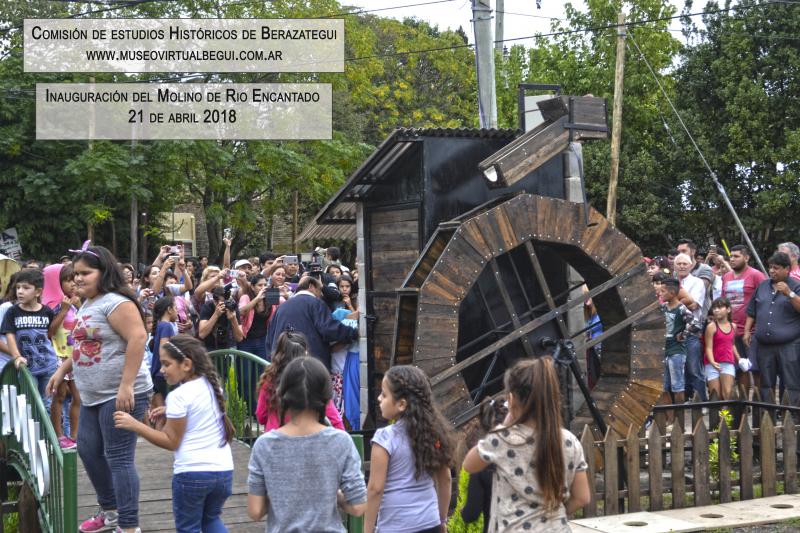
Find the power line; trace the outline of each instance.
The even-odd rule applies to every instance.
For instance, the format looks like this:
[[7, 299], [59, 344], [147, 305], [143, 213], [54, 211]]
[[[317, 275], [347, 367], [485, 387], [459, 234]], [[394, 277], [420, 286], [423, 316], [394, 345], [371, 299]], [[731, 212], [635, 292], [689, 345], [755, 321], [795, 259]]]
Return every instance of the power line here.
[[715, 173], [710, 166], [705, 157], [672, 101], [663, 86], [655, 71], [647, 59], [633, 36], [632, 32], [628, 32], [628, 36], [635, 47], [641, 59], [645, 64], [653, 77], [662, 93], [701, 160], [735, 221], [753, 255], [763, 272], [767, 272], [747, 232], [737, 214], [723, 186]]

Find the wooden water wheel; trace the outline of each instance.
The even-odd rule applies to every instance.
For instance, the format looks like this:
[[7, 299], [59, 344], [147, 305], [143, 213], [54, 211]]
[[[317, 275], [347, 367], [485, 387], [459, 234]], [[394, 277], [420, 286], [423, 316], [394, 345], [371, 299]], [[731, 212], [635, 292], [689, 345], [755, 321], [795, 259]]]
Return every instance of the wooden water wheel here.
[[[429, 373], [437, 400], [446, 416], [459, 428], [472, 419], [482, 398], [498, 393], [502, 388], [502, 375], [518, 358], [544, 356], [541, 338], [571, 338], [565, 317], [571, 309], [581, 309], [586, 296], [594, 299], [605, 333], [589, 342], [583, 332], [573, 337], [577, 353], [602, 342], [601, 378], [591, 393], [607, 425], [625, 436], [629, 426], [640, 427], [661, 393], [663, 376], [664, 319], [647, 276], [639, 248], [593, 209], [581, 204], [528, 194], [520, 194], [511, 198], [501, 198], [438, 226], [399, 290], [393, 363], [413, 363]], [[569, 283], [568, 268], [573, 268], [589, 287], [588, 295], [579, 293], [583, 281]], [[591, 422], [585, 407], [577, 416], [576, 421]]]

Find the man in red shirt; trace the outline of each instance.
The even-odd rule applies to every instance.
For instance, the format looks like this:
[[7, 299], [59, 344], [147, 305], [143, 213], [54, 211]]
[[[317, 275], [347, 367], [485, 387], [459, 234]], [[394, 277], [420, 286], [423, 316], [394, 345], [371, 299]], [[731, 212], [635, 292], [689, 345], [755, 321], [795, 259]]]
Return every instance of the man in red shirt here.
[[[722, 280], [722, 296], [730, 300], [732, 311], [732, 321], [736, 327], [735, 342], [737, 350], [741, 357], [748, 357], [752, 365], [753, 380], [756, 387], [760, 386], [760, 376], [756, 358], [757, 342], [752, 342], [749, 348], [743, 343], [744, 328], [747, 317], [746, 312], [747, 307], [757, 287], [766, 277], [764, 273], [747, 265], [751, 254], [745, 245], [736, 245], [730, 248], [730, 257], [729, 264], [733, 270], [723, 275]], [[739, 376], [742, 384], [749, 390], [750, 386], [750, 378], [748, 372], [740, 372]]]
[[800, 257], [800, 248], [795, 244], [791, 242], [786, 242], [778, 245], [776, 250], [779, 252], [786, 253], [790, 258], [791, 264], [790, 277], [800, 281], [800, 265], [798, 265], [798, 260]]

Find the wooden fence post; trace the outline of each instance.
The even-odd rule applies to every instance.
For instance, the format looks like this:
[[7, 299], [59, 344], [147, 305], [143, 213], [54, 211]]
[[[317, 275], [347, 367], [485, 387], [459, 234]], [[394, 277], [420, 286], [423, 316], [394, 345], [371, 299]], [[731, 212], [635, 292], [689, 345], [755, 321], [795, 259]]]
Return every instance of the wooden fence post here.
[[590, 493], [590, 501], [587, 505], [583, 507], [583, 513], [584, 517], [594, 517], [597, 513], [597, 508], [595, 486], [595, 466], [594, 443], [594, 437], [588, 425], [585, 425], [581, 437], [581, 443], [583, 447], [585, 459], [587, 463], [587, 475], [589, 483]]
[[740, 490], [741, 500], [753, 499], [753, 435], [747, 417], [743, 415], [738, 439], [740, 459]]
[[[708, 429], [711, 431], [717, 430], [720, 424], [720, 407], [709, 407], [709, 425]], [[716, 391], [712, 391], [709, 398], [710, 401], [715, 401], [719, 400], [719, 398]]]
[[720, 503], [726, 503], [732, 501], [731, 472], [731, 444], [730, 431], [726, 423], [722, 422], [720, 426], [718, 440], [718, 465], [719, 493]]
[[765, 410], [762, 416], [759, 436], [760, 446], [761, 468], [762, 497], [776, 496], [776, 465], [775, 442], [775, 435], [774, 426], [771, 413]]
[[784, 494], [792, 494], [797, 492], [797, 449], [796, 428], [791, 413], [787, 410], [784, 416], [783, 427], [782, 445], [784, 466]]
[[684, 503], [686, 490], [684, 473], [685, 465], [685, 458], [684, 451], [685, 447], [684, 440], [684, 429], [675, 423], [672, 430], [670, 448], [672, 483], [672, 505], [673, 509], [679, 509], [684, 507]]
[[648, 440], [648, 461], [649, 467], [648, 472], [650, 507], [650, 511], [659, 511], [663, 509], [663, 497], [662, 493], [663, 489], [662, 478], [662, 446], [660, 433], [657, 425], [655, 423], [651, 428]]
[[693, 436], [693, 448], [692, 452], [694, 481], [694, 498], [695, 506], [699, 506], [710, 505], [711, 501], [710, 497], [709, 476], [709, 445], [708, 432], [705, 426], [704, 422], [701, 417], [694, 429]]
[[640, 449], [638, 433], [634, 430], [633, 424], [629, 428], [626, 444], [626, 459], [627, 477], [628, 499], [628, 512], [637, 512], [641, 510], [640, 493], [640, 479], [639, 475], [640, 467], [639, 453]]
[[604, 516], [614, 515], [619, 513], [618, 492], [619, 477], [618, 472], [617, 437], [613, 429], [609, 427], [603, 442], [604, 470]]
[[702, 411], [702, 407], [697, 407], [696, 404], [700, 404], [701, 400], [698, 392], [695, 392], [691, 402], [692, 406], [691, 413], [691, 420], [692, 428], [696, 427], [698, 420], [701, 420], [703, 417]]

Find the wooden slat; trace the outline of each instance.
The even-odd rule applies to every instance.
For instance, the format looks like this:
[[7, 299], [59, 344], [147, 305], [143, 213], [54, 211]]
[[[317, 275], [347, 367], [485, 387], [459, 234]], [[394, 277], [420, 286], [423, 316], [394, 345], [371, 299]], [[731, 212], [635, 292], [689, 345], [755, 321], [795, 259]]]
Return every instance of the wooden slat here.
[[731, 467], [732, 469], [731, 452], [731, 444], [730, 431], [726, 423], [720, 425], [718, 440], [718, 456], [719, 478], [719, 487], [720, 503], [726, 503], [732, 501]]
[[640, 489], [640, 463], [639, 459], [640, 443], [637, 429], [633, 426], [630, 426], [626, 440], [626, 447], [625, 451], [628, 497], [628, 512], [637, 512], [641, 510]]
[[594, 444], [594, 437], [588, 425], [585, 425], [581, 435], [581, 443], [583, 447], [585, 459], [587, 463], [587, 469], [586, 471], [589, 483], [590, 500], [588, 504], [582, 508], [584, 517], [593, 517], [597, 515], [597, 505], [595, 487], [595, 471]]
[[672, 505], [674, 509], [679, 509], [684, 507], [684, 503], [686, 491], [684, 471], [685, 465], [684, 448], [685, 448], [683, 428], [680, 424], [674, 422], [670, 437], [671, 441], [670, 448], [673, 504]]
[[477, 217], [465, 222], [456, 233], [465, 241], [477, 252], [482, 256], [484, 260], [488, 260], [492, 255], [491, 247], [489, 246], [479, 228], [480, 223]]
[[762, 497], [776, 496], [776, 462], [774, 425], [771, 416], [766, 410], [762, 415], [759, 433], [761, 468], [762, 492]]
[[415, 207], [414, 208], [383, 210], [375, 210], [370, 212], [370, 222], [373, 224], [389, 224], [407, 221], [417, 221], [419, 218], [419, 209]]
[[738, 438], [740, 461], [740, 494], [742, 500], [753, 499], [753, 434], [746, 416], [742, 418]]
[[648, 460], [649, 466], [648, 471], [649, 483], [650, 511], [663, 511], [662, 477], [662, 445], [660, 433], [657, 425], [652, 425], [648, 439]]
[[[709, 427], [712, 432], [718, 429], [720, 425], [720, 415], [719, 408], [711, 407], [709, 410]], [[709, 401], [716, 401], [720, 399], [715, 391], [711, 391], [711, 393], [709, 396]]]
[[704, 422], [701, 418], [694, 428], [693, 437], [693, 447], [692, 451], [694, 482], [694, 500], [695, 506], [699, 506], [710, 505], [709, 466], [709, 435]]
[[792, 416], [788, 410], [784, 416], [782, 432], [782, 443], [784, 467], [784, 490], [786, 494], [793, 494], [797, 492], [797, 445], [796, 428]]
[[507, 154], [495, 162], [495, 166], [505, 182], [503, 183], [498, 180], [497, 186], [510, 186], [538, 168], [543, 164], [562, 151], [568, 146], [569, 138], [569, 131], [564, 128], [567, 119], [565, 116], [532, 136], [525, 134], [513, 142], [519, 143], [519, 148]]
[[609, 515], [618, 514], [619, 510], [618, 499], [618, 485], [619, 481], [618, 476], [619, 470], [617, 452], [617, 435], [612, 428], [608, 428], [603, 444], [604, 472], [604, 515]]

